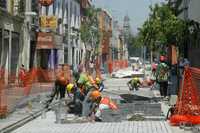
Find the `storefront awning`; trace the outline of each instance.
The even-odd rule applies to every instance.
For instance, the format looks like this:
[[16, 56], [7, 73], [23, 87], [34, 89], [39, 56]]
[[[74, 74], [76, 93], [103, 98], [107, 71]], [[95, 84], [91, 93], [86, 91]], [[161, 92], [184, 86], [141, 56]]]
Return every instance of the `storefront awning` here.
[[37, 44], [36, 48], [39, 49], [55, 49], [54, 38], [52, 33], [39, 32], [37, 38]]

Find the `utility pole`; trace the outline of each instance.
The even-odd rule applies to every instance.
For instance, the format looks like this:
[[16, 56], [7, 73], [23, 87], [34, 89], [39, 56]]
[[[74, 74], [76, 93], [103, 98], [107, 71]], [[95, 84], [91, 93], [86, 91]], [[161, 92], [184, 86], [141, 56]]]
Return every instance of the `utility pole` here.
[[[151, 48], [150, 51], [150, 63], [153, 63], [153, 52]], [[153, 5], [152, 0], [150, 0], [151, 7]]]

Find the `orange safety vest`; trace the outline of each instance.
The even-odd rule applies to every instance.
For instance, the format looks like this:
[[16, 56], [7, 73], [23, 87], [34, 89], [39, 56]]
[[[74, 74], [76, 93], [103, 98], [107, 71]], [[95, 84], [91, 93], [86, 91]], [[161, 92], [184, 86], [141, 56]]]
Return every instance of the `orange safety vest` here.
[[109, 108], [113, 110], [117, 110], [118, 108], [116, 104], [112, 101], [111, 102], [110, 98], [106, 97], [103, 97], [100, 102], [100, 104], [104, 104], [109, 106]]

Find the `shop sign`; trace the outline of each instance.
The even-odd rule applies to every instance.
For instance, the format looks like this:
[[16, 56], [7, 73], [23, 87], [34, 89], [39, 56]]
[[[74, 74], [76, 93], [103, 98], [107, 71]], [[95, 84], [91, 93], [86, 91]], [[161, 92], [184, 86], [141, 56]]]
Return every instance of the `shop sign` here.
[[49, 6], [55, 1], [53, 0], [39, 0], [39, 3], [43, 6]]
[[56, 29], [57, 27], [57, 20], [56, 16], [41, 16], [40, 19], [40, 26], [41, 28], [45, 28]]
[[51, 49], [55, 48], [53, 36], [51, 33], [40, 32], [38, 33], [37, 42], [37, 47], [35, 48], [40, 49]]

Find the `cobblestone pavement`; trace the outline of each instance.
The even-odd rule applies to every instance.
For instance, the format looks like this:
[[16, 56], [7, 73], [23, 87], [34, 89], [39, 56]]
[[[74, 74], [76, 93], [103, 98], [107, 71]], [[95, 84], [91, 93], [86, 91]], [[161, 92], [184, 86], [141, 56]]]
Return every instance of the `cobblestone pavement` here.
[[66, 132], [73, 133], [191, 133], [191, 131], [185, 131], [182, 129], [177, 128], [179, 127], [171, 127], [168, 122], [164, 121], [135, 121], [131, 122], [126, 121], [117, 123], [96, 123], [68, 124], [56, 124], [55, 121], [55, 115], [53, 111], [46, 113], [46, 117], [47, 118], [43, 119], [39, 117], [35, 120], [30, 122], [22, 127], [21, 127], [11, 133], [68, 133]]
[[93, 123], [73, 124], [55, 124], [55, 117], [54, 112], [49, 112], [45, 115], [47, 115], [46, 119], [38, 118], [13, 132], [14, 133], [48, 133], [68, 133], [66, 132], [75, 133], [172, 133], [172, 131], [170, 127], [167, 122], [161, 121], [144, 121], [136, 122], [138, 121], [133, 122], [129, 122], [109, 123]]
[[18, 107], [16, 107], [14, 111], [8, 115], [5, 119], [0, 119], [0, 130], [16, 122], [27, 117], [32, 114], [33, 114], [43, 108], [43, 104], [40, 102], [42, 101], [46, 98], [47, 92], [38, 94], [34, 95], [31, 95], [27, 97], [24, 97], [20, 102], [19, 104], [18, 102]]

